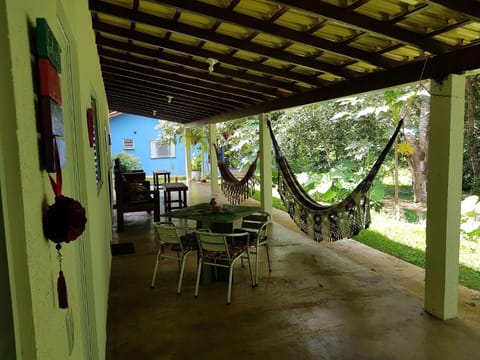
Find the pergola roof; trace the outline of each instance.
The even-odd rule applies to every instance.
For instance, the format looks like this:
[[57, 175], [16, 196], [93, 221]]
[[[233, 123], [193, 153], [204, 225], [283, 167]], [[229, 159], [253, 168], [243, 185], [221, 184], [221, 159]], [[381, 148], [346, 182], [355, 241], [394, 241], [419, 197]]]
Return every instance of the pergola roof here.
[[480, 68], [480, 2], [475, 0], [295, 0], [281, 1], [259, 0], [89, 0], [93, 25], [110, 110], [135, 114], [193, 125], [230, 120], [256, 114], [380, 89], [429, 78], [440, 80], [451, 73], [459, 73]]

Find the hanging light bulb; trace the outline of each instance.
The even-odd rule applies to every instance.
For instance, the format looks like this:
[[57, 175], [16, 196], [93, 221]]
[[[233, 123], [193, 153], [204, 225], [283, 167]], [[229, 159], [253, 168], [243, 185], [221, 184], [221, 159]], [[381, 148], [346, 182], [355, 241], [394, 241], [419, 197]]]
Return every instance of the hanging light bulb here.
[[167, 96], [166, 95], [168, 104], [170, 104], [171, 103], [173, 98], [175, 97], [168, 95]]

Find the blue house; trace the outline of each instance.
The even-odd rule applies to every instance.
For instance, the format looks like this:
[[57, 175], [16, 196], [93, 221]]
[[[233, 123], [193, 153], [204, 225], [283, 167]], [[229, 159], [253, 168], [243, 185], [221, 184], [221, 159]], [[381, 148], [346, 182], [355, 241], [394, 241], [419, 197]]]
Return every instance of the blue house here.
[[163, 145], [158, 141], [160, 132], [154, 128], [158, 123], [157, 119], [128, 114], [121, 114], [110, 118], [110, 125], [111, 147], [112, 156], [120, 152], [124, 152], [140, 158], [142, 168], [148, 176], [152, 174], [154, 170], [166, 170], [171, 172], [171, 176], [186, 176], [185, 143], [180, 143], [169, 145]]

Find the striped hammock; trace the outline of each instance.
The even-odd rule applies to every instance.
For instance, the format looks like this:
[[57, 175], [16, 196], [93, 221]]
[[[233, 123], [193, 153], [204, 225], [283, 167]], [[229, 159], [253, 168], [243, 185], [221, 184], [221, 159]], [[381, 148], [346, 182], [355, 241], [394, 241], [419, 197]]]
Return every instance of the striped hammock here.
[[369, 226], [371, 221], [370, 212], [370, 189], [374, 179], [393, 144], [402, 126], [403, 120], [401, 120], [392, 136], [368, 174], [346, 198], [338, 203], [330, 205], [322, 205], [313, 200], [301, 186], [295, 176], [280, 149], [273, 132], [270, 121], [267, 122], [275, 152], [275, 157], [278, 168], [278, 191], [284, 204], [287, 208], [290, 216], [301, 230], [317, 241], [328, 240], [333, 242], [345, 238], [350, 238]]
[[243, 177], [239, 179], [231, 172], [229, 168], [221, 159], [217, 146], [215, 144], [215, 150], [217, 154], [217, 163], [221, 176], [221, 189], [230, 204], [237, 205], [252, 196], [255, 192], [255, 185], [256, 181], [255, 174], [256, 166], [259, 154], [258, 151], [256, 158], [250, 165], [247, 171]]

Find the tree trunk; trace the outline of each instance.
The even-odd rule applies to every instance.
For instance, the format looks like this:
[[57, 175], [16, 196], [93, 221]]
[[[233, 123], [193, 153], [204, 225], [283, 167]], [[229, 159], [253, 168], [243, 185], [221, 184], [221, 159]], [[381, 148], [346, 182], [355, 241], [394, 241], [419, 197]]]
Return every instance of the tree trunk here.
[[[419, 105], [420, 107], [420, 114], [418, 118], [418, 131], [417, 133], [406, 131], [405, 136], [406, 140], [410, 142], [414, 150], [413, 154], [408, 156], [407, 159], [408, 164], [411, 171], [414, 195], [414, 201], [426, 204], [427, 198], [427, 172], [428, 168], [427, 164], [428, 154], [429, 105], [428, 101], [421, 101]], [[406, 119], [406, 126], [410, 125], [410, 120]]]

